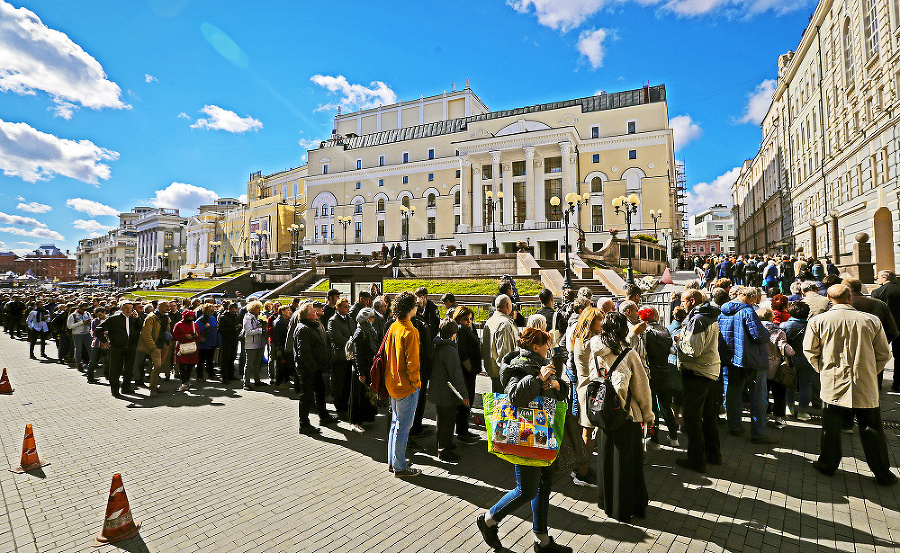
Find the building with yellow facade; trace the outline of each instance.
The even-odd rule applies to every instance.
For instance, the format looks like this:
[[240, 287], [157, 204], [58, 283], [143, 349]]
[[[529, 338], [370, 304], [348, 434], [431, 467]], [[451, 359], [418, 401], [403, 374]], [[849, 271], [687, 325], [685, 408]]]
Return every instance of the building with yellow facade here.
[[[516, 242], [528, 243], [538, 258], [558, 259], [563, 240], [563, 208], [550, 200], [577, 193], [582, 200], [571, 220], [582, 231], [587, 249], [597, 249], [609, 242], [609, 229], [625, 230], [624, 218], [613, 211], [612, 200], [619, 195], [636, 195], [642, 200], [631, 229], [636, 232], [654, 230], [650, 213], [658, 210], [656, 226], [671, 247], [680, 248], [683, 215], [675, 200], [676, 182], [673, 137], [668, 117], [664, 85], [493, 112], [469, 88], [407, 102], [334, 116], [334, 136], [309, 152], [305, 188], [305, 247], [324, 253], [341, 253], [346, 239], [348, 252], [367, 254], [398, 242], [415, 256], [436, 256], [450, 245], [472, 254], [488, 253], [495, 231], [500, 252], [516, 252]], [[574, 250], [577, 234], [572, 232], [570, 245]]]

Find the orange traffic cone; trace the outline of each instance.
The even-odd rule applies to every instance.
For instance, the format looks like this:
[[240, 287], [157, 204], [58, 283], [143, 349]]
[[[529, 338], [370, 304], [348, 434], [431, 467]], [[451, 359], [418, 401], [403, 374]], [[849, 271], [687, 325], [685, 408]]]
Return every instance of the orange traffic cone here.
[[2, 374], [0, 377], [0, 393], [9, 394], [13, 393], [14, 389], [12, 388], [7, 375], [7, 370], [8, 369], [4, 368]]
[[26, 426], [20, 465], [9, 471], [19, 474], [40, 468], [49, 464], [49, 462], [42, 462], [39, 458], [37, 453], [35, 441], [31, 424], [27, 424]]
[[106, 514], [102, 531], [97, 536], [93, 546], [98, 547], [102, 545], [116, 542], [137, 536], [142, 521], [134, 521], [131, 514], [129, 505], [120, 474], [116, 472], [113, 476]]

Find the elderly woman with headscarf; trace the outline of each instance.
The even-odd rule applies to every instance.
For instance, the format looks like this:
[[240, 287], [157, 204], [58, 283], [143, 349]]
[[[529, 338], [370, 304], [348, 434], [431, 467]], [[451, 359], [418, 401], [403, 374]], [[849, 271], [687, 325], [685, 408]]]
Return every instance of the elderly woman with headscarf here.
[[352, 364], [356, 378], [351, 378], [351, 388], [349, 414], [351, 424], [353, 429], [358, 432], [364, 432], [363, 425], [371, 424], [377, 414], [377, 409], [370, 399], [367, 390], [370, 380], [369, 372], [380, 344], [377, 331], [374, 326], [376, 314], [373, 308], [365, 307], [359, 311], [356, 317], [357, 326], [351, 339], [353, 354]]

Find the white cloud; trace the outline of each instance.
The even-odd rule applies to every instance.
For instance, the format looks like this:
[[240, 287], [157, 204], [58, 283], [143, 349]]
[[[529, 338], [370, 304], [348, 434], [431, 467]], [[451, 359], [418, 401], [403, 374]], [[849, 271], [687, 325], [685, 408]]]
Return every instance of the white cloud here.
[[164, 189], [156, 191], [154, 198], [150, 200], [153, 205], [160, 208], [173, 208], [191, 211], [195, 211], [202, 205], [214, 203], [219, 196], [216, 192], [197, 186], [184, 183], [174, 182]]
[[691, 116], [684, 114], [670, 119], [669, 124], [674, 133], [674, 138], [675, 150], [677, 151], [685, 147], [690, 143], [699, 138], [702, 134], [702, 129], [697, 123], [692, 120]]
[[181, 118], [190, 120], [192, 118], [189, 116], [184, 112], [180, 112], [177, 116], [177, 118]]
[[110, 177], [110, 167], [102, 162], [106, 160], [114, 160], [120, 157], [118, 153], [95, 145], [91, 142], [86, 140], [77, 141], [59, 138], [53, 135], [41, 132], [24, 123], [11, 123], [0, 120], [0, 169], [5, 175], [19, 177], [28, 182], [47, 180], [58, 174], [93, 184]]
[[731, 187], [736, 181], [740, 173], [741, 167], [735, 167], [712, 181], [711, 183], [699, 183], [694, 185], [686, 194], [686, 210], [689, 215], [695, 214], [716, 204], [721, 204], [729, 207], [733, 205], [733, 201], [731, 191]]
[[532, 8], [540, 24], [563, 33], [580, 26], [586, 19], [599, 11], [607, 4], [607, 0], [507, 0], [507, 4], [520, 13], [528, 13]]
[[770, 79], [764, 81], [757, 86], [755, 90], [747, 95], [748, 102], [743, 115], [738, 120], [739, 123], [751, 123], [757, 125], [761, 124], [771, 104], [776, 84], [776, 80]]
[[[22, 245], [28, 247], [36, 248], [38, 245], [38, 243], [23, 241], [17, 241], [17, 244]], [[0, 247], [5, 247], [5, 245], [1, 246]]]
[[333, 93], [342, 95], [339, 101], [335, 103], [320, 105], [315, 111], [333, 110], [339, 107], [346, 111], [363, 110], [372, 108], [382, 105], [389, 105], [397, 102], [397, 94], [382, 81], [373, 81], [368, 87], [358, 84], [350, 84], [344, 76], [327, 76], [318, 74], [311, 77], [311, 81]]
[[303, 139], [299, 139], [298, 143], [303, 150], [317, 149], [321, 141], [322, 140], [316, 139], [311, 139], [307, 140]]
[[77, 219], [72, 222], [73, 227], [86, 231], [91, 236], [99, 236], [116, 227], [104, 225], [94, 220]]
[[25, 8], [15, 8], [4, 0], [0, 0], [0, 90], [25, 95], [33, 95], [40, 90], [50, 95], [56, 105], [54, 110], [58, 116], [68, 119], [79, 104], [93, 109], [110, 108], [122, 109], [131, 107], [122, 102], [120, 87], [108, 79], [100, 63], [87, 53], [64, 33], [47, 27], [34, 13]]
[[248, 201], [248, 197], [246, 193], [243, 193], [239, 195], [238, 199], [241, 203], [246, 204]]
[[608, 36], [608, 31], [605, 29], [589, 29], [581, 32], [577, 44], [577, 49], [579, 53], [587, 58], [593, 68], [597, 69], [601, 67], [603, 63], [604, 53], [604, 42]]
[[85, 213], [92, 217], [101, 216], [118, 216], [119, 212], [115, 209], [107, 205], [91, 200], [80, 198], [71, 198], [66, 200], [66, 206], [71, 208], [77, 211]]
[[154, 82], [158, 82], [158, 79], [153, 76], [149, 74], [145, 74], [145, 82], [148, 83]]
[[20, 236], [29, 236], [31, 237], [62, 241], [64, 238], [62, 234], [45, 227], [38, 227], [31, 229], [24, 229], [16, 227], [0, 227], [0, 233], [8, 233]]
[[45, 224], [35, 218], [16, 215], [11, 215], [0, 211], [0, 224], [8, 224], [28, 226], [46, 226]]
[[208, 116], [208, 118], [198, 118], [195, 123], [191, 125], [191, 128], [222, 130], [234, 133], [242, 133], [247, 131], [261, 129], [264, 125], [259, 121], [249, 116], [242, 118], [234, 112], [227, 110], [215, 105], [206, 105], [200, 111]]
[[[731, 15], [742, 17], [756, 15], [770, 10], [779, 15], [795, 11], [809, 4], [809, 0], [669, 0], [664, 3], [664, 8], [684, 16], [698, 16], [707, 14], [714, 11], [724, 11]], [[654, 3], [649, 0], [642, 3]]]
[[27, 203], [23, 201], [18, 204], [16, 208], [22, 211], [34, 213], [44, 213], [49, 211], [53, 208], [48, 205], [35, 202], [27, 202]]

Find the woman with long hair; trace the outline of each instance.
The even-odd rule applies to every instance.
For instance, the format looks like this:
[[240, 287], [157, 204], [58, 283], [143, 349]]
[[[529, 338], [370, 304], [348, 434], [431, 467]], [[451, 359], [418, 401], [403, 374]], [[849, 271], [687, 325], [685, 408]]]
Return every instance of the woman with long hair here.
[[[595, 427], [587, 417], [587, 387], [594, 375], [594, 364], [590, 346], [590, 339], [600, 333], [604, 312], [591, 306], [582, 310], [571, 336], [571, 343], [566, 344], [573, 353], [572, 358], [574, 362], [574, 378], [573, 382], [576, 386], [575, 400], [578, 406], [577, 411], [578, 421], [582, 429], [582, 438], [589, 451], [593, 451], [595, 446]], [[576, 468], [572, 475], [573, 481], [577, 486], [596, 487], [596, 473], [590, 469], [589, 463]]]
[[620, 313], [607, 313], [602, 322], [599, 334], [591, 339], [591, 347], [601, 366], [609, 375], [627, 419], [623, 425], [611, 431], [603, 430], [598, 438], [598, 472], [600, 476], [598, 504], [609, 517], [628, 523], [633, 516], [644, 518], [649, 500], [643, 470], [642, 423], [651, 424], [654, 420], [654, 415], [651, 407], [649, 381], [643, 362], [637, 352], [627, 346], [629, 329], [626, 316]]
[[469, 430], [469, 417], [471, 410], [471, 406], [474, 402], [476, 378], [482, 369], [481, 345], [478, 335], [473, 326], [474, 316], [473, 310], [467, 306], [458, 306], [453, 311], [451, 315], [453, 319], [459, 326], [459, 331], [457, 337], [457, 349], [462, 367], [463, 377], [468, 395], [469, 405], [459, 405], [457, 409], [456, 434], [459, 442], [470, 445], [479, 442], [479, 437]]

